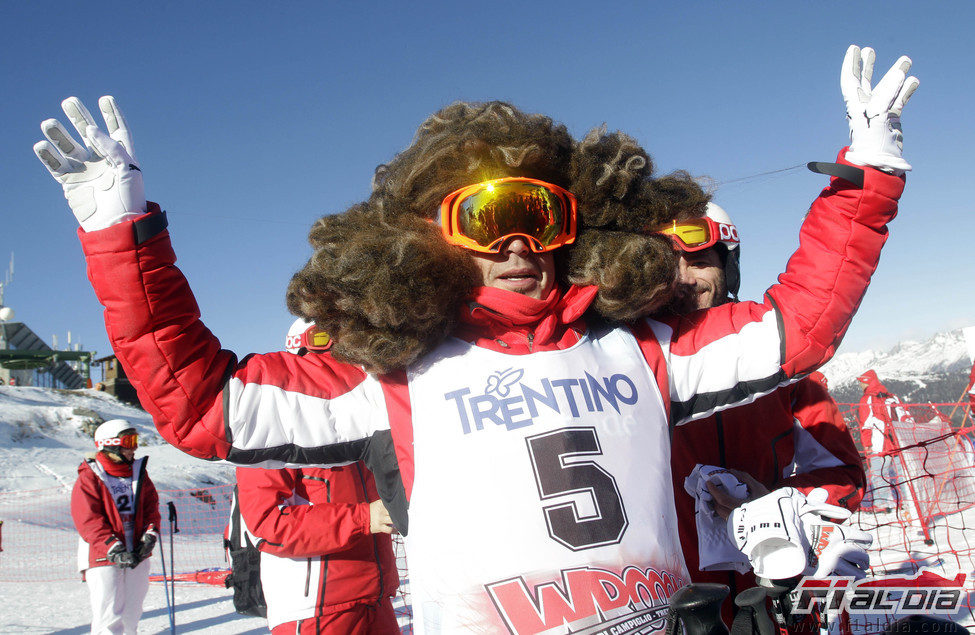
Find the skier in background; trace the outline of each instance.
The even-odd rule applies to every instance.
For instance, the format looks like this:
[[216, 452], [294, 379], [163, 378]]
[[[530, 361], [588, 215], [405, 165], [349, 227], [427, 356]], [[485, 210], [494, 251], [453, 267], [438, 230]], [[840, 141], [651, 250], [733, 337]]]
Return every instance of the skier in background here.
[[969, 399], [969, 416], [971, 420], [970, 424], [975, 425], [975, 363], [973, 365], [969, 381], [968, 393]]
[[[237, 468], [239, 510], [248, 532], [257, 539], [256, 547], [261, 551], [260, 572], [267, 609], [268, 626], [273, 634], [290, 634], [378, 635], [400, 633], [391, 600], [400, 584], [391, 542], [392, 522], [376, 491], [373, 475], [359, 462], [348, 465], [330, 468], [305, 467], [298, 469]], [[299, 318], [287, 335], [287, 351], [303, 356], [311, 350], [323, 355], [331, 341], [313, 325]]]
[[[700, 546], [696, 519], [707, 513], [698, 506], [696, 497], [685, 490], [685, 481], [699, 464], [727, 468], [748, 487], [746, 498], [735, 498], [712, 482], [700, 482], [714, 500], [715, 513], [726, 520], [734, 507], [779, 488], [792, 487], [804, 496], [817, 487], [825, 489], [829, 495], [827, 502], [855, 512], [864, 494], [865, 477], [861, 460], [847, 426], [824, 385], [825, 379], [818, 373], [744, 405], [674, 428], [672, 439], [672, 471], [681, 543], [692, 581], [728, 584], [732, 596], [757, 584], [747, 560], [739, 561], [737, 567], [723, 561], [705, 544]], [[740, 246], [738, 230], [724, 209], [709, 202], [705, 218], [676, 224], [669, 230], [679, 254], [679, 289], [670, 310], [684, 315], [737, 300], [740, 283]], [[736, 608], [731, 601], [723, 604], [725, 622], [730, 625]]]
[[132, 635], [136, 633], [149, 583], [150, 557], [158, 538], [157, 528], [160, 522], [158, 494], [146, 470], [147, 457], [134, 458], [139, 438], [134, 427], [126, 420], [114, 419], [102, 423], [95, 431], [94, 438], [97, 449], [95, 456], [81, 463], [71, 497], [71, 515], [79, 534], [78, 566], [89, 589], [92, 612], [91, 634], [98, 635], [106, 633]]
[[887, 511], [898, 506], [900, 501], [900, 494], [898, 489], [899, 471], [897, 467], [897, 456], [889, 453], [899, 448], [892, 423], [892, 410], [899, 401], [881, 382], [872, 368], [856, 378], [865, 392], [858, 403], [858, 418], [860, 429], [861, 441], [865, 455], [868, 459], [870, 487], [863, 507], [868, 510]]

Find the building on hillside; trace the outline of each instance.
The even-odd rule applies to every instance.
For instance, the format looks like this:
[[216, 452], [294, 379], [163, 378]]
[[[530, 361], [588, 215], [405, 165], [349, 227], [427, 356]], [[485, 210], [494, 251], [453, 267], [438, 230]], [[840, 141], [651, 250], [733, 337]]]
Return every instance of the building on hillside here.
[[35, 334], [31, 329], [21, 322], [0, 321], [0, 377], [6, 386], [11, 384], [11, 378], [15, 385], [78, 389], [90, 386], [90, 365], [93, 354], [86, 351], [65, 351], [52, 349]]
[[102, 379], [95, 387], [115, 396], [120, 400], [141, 408], [136, 391], [129, 381], [123, 368], [117, 357], [113, 354], [93, 361], [100, 366]]

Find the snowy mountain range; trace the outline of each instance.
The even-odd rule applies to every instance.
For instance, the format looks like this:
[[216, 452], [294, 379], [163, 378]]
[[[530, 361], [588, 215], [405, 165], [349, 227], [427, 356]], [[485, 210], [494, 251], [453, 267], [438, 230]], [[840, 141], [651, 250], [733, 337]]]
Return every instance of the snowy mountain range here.
[[888, 350], [879, 352], [871, 350], [837, 355], [821, 369], [829, 381], [830, 391], [838, 401], [847, 403], [856, 402], [863, 393], [855, 378], [870, 368], [875, 370], [883, 383], [893, 392], [908, 401], [943, 403], [956, 402], [966, 386], [972, 366], [962, 329], [937, 333], [925, 341], [905, 340]]

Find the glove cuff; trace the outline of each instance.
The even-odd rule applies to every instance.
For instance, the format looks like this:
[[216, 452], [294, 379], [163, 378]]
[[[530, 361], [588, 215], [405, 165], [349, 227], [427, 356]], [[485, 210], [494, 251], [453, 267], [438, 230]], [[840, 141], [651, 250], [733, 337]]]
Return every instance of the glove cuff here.
[[912, 166], [901, 157], [885, 153], [859, 152], [851, 148], [846, 155], [846, 159], [851, 163], [858, 165], [871, 167], [896, 176], [902, 176], [908, 171], [912, 170]]

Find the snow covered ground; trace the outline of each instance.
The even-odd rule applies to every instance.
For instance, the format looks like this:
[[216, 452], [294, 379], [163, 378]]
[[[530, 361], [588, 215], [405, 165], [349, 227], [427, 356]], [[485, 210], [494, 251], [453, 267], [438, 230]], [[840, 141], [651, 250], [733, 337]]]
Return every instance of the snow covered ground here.
[[[234, 483], [232, 467], [197, 460], [166, 444], [155, 431], [147, 414], [98, 391], [60, 391], [40, 388], [4, 386], [0, 388], [0, 502], [9, 499], [13, 492], [40, 490], [57, 492], [59, 488], [70, 488], [75, 480], [78, 466], [85, 454], [93, 451], [92, 439], [81, 431], [90, 409], [105, 419], [126, 418], [136, 426], [145, 445], [138, 453], [149, 457], [149, 472], [158, 489], [187, 489]], [[88, 633], [90, 618], [86, 585], [61, 563], [45, 578], [70, 578], [44, 581], [6, 581], [15, 566], [16, 518], [0, 516], [5, 521], [3, 536], [5, 552], [0, 552], [0, 633]], [[235, 614], [229, 589], [205, 584], [177, 583], [175, 592], [177, 605], [176, 621], [179, 632], [237, 633], [266, 633], [265, 620]], [[144, 605], [145, 610], [139, 633], [169, 633], [169, 621], [163, 583], [152, 583]], [[46, 531], [51, 545], [75, 544], [77, 535], [60, 521], [34, 531]], [[40, 552], [29, 555], [39, 569], [50, 568], [51, 555]], [[67, 510], [52, 510], [49, 518], [58, 518], [54, 511], [67, 515]]]
[[[0, 582], [0, 633], [81, 635], [89, 632], [90, 614], [87, 589], [81, 581], [22, 583]], [[176, 609], [175, 621], [178, 633], [251, 634], [268, 633], [264, 618], [242, 616], [235, 613], [229, 591], [215, 586], [191, 583], [176, 583]], [[144, 611], [138, 633], [158, 634], [171, 632], [163, 583], [152, 583], [144, 603]]]

